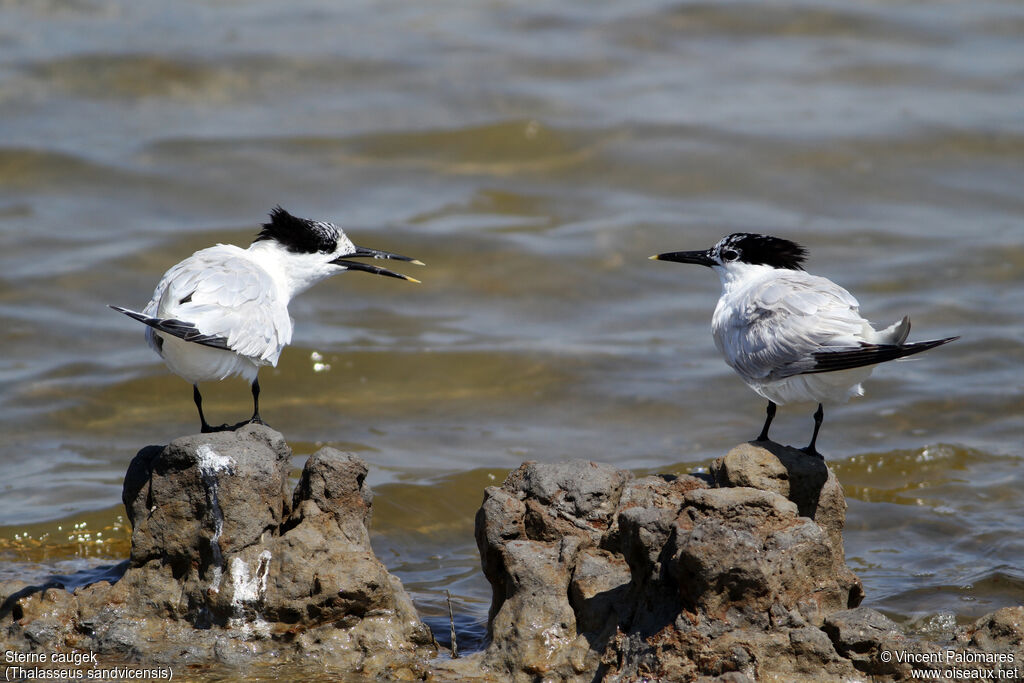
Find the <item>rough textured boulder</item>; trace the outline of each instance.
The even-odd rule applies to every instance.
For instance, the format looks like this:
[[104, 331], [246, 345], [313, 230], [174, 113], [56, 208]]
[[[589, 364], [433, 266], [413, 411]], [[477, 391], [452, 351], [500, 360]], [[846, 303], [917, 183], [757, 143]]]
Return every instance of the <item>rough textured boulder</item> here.
[[[595, 672], [610, 678], [717, 676], [734, 670], [752, 677], [779, 665], [778, 652], [810, 649], [828, 653], [837, 675], [854, 669], [835, 653], [827, 636], [818, 629], [828, 614], [857, 605], [863, 591], [826, 529], [801, 514], [797, 503], [784, 496], [778, 474], [766, 466], [775, 456], [741, 449], [715, 464], [727, 487], [717, 488], [696, 477], [637, 479], [613, 466], [579, 462], [550, 465], [526, 463], [499, 488], [489, 488], [476, 522], [484, 571], [493, 588], [491, 643], [483, 657], [484, 666], [522, 680], [544, 677], [589, 680]], [[814, 485], [807, 476], [794, 489], [810, 499]], [[729, 486], [735, 480], [773, 484], [762, 489]], [[818, 490], [830, 479], [823, 464]], [[842, 492], [832, 477], [833, 491]]]
[[361, 460], [328, 448], [311, 455], [293, 492], [287, 490], [290, 452], [276, 431], [250, 426], [235, 433], [194, 436], [139, 452], [125, 480], [124, 500], [133, 524], [133, 548], [123, 577], [113, 585], [101, 581], [70, 594], [58, 586], [30, 586], [17, 582], [0, 583], [0, 645], [19, 652], [78, 650], [149, 663], [223, 662], [234, 667], [259, 662], [306, 661], [319, 676], [327, 666], [344, 679], [504, 682], [689, 681], [726, 683], [913, 680], [913, 669], [925, 667], [948, 679], [1018, 678], [1024, 658], [1024, 607], [1003, 608], [933, 642], [909, 635], [881, 613], [859, 605], [864, 591], [842, 555], [845, 501], [841, 487], [823, 462], [777, 444], [742, 444], [714, 463], [710, 475], [636, 477], [613, 466], [585, 461], [552, 464], [524, 463], [499, 486], [486, 489], [475, 530], [483, 570], [493, 589], [487, 649], [456, 660], [441, 657], [401, 586], [372, 555], [367, 528], [372, 503]]
[[183, 437], [164, 448], [144, 448], [132, 462], [124, 484], [124, 502], [133, 526], [131, 559], [123, 577], [113, 585], [102, 581], [70, 594], [59, 588], [35, 591], [25, 587], [13, 600], [5, 599], [8, 615], [0, 614], [0, 639], [24, 650], [74, 648], [155, 663], [250, 662], [264, 654], [278, 661], [314, 656], [317, 662], [371, 675], [420, 676], [436, 650], [430, 631], [421, 623], [404, 588], [372, 554], [367, 528], [373, 495], [365, 484], [366, 467], [357, 457], [325, 447], [309, 458], [293, 494], [288, 488], [291, 452], [278, 432], [254, 424], [236, 431]]
[[[484, 572], [493, 589], [489, 646], [479, 655], [435, 667], [435, 673], [478, 680], [482, 669], [497, 681], [738, 681], [906, 680], [911, 668], [882, 654], [902, 650], [923, 653], [939, 649], [937, 645], [912, 641], [881, 613], [862, 607], [863, 587], [845, 563], [842, 541], [846, 505], [842, 489], [823, 461], [777, 444], [742, 444], [713, 464], [711, 477], [672, 476], [637, 478], [612, 466], [582, 461], [558, 464], [524, 463], [499, 487], [487, 488], [477, 519], [477, 538]], [[1021, 648], [1021, 615], [1001, 612], [975, 627], [967, 649]]]

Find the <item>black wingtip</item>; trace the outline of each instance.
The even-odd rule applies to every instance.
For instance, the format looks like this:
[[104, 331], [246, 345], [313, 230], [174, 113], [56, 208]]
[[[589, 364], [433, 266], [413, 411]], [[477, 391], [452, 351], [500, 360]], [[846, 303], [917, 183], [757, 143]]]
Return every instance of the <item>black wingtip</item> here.
[[179, 338], [186, 341], [222, 350], [230, 350], [226, 338], [214, 335], [209, 335], [201, 333], [194, 324], [175, 319], [163, 319], [149, 316], [117, 306], [108, 305], [113, 309], [126, 315], [156, 330]]
[[108, 304], [108, 307], [115, 311], [123, 314], [141, 322], [144, 322], [146, 316], [133, 310], [118, 306]]
[[954, 337], [903, 344], [864, 344], [860, 347], [821, 351], [813, 354], [815, 366], [802, 374], [811, 374], [844, 370], [867, 366], [902, 358], [926, 351], [956, 340], [961, 337]]
[[924, 341], [901, 345], [903, 348], [912, 349], [908, 355], [928, 350], [960, 339], [959, 335], [956, 336], [933, 340]]

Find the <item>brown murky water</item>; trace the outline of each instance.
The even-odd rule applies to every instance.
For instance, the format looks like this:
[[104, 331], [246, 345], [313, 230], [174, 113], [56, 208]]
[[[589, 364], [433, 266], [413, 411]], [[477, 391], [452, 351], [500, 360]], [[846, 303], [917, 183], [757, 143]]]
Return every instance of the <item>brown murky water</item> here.
[[[879, 324], [912, 314], [915, 339], [963, 335], [958, 343], [875, 371], [864, 398], [828, 411], [819, 444], [850, 496], [847, 554], [874, 607], [926, 631], [1024, 600], [1024, 303], [1024, 6], [1017, 2], [785, 3], [557, 3], [254, 2], [121, 0], [13, 1], [0, 6], [0, 578], [88, 582], [128, 555], [119, 483], [135, 451], [197, 429], [190, 389], [145, 348], [140, 328], [105, 305], [143, 306], [164, 269], [215, 241], [247, 244], [272, 206], [344, 225], [358, 242], [426, 260], [421, 286], [352, 273], [323, 284], [294, 301], [295, 342], [261, 378], [263, 415], [294, 446], [297, 465], [323, 443], [358, 452], [371, 466], [376, 551], [405, 584], [441, 640], [447, 636], [446, 588], [452, 592], [465, 651], [480, 643], [489, 597], [473, 542], [472, 523], [483, 490], [525, 459], [596, 458], [644, 473], [700, 468], [759, 429], [764, 406], [719, 359], [707, 329], [719, 285], [711, 272], [645, 260], [656, 251], [703, 248], [736, 229], [781, 234], [810, 248], [809, 269], [848, 286]], [[236, 380], [203, 389], [212, 421], [237, 420], [249, 413], [248, 387]], [[782, 442], [806, 443], [812, 407], [785, 406], [772, 432]]]

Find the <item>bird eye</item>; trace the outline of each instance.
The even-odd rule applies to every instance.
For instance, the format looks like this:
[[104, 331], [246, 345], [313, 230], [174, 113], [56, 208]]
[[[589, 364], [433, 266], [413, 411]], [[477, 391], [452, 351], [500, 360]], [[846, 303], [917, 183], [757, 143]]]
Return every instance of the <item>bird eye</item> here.
[[732, 249], [726, 249], [721, 252], [722, 260], [729, 261], [733, 261], [738, 260], [739, 254], [736, 250]]

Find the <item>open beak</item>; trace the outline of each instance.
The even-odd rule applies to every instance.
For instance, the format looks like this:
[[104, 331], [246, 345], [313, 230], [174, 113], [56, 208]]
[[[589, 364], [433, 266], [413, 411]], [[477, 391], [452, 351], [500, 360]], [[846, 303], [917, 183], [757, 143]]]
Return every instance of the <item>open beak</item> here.
[[356, 246], [353, 252], [334, 259], [330, 263], [352, 270], [362, 271], [409, 281], [415, 283], [421, 283], [417, 279], [391, 271], [382, 267], [361, 262], [346, 260], [353, 258], [367, 258], [402, 261], [417, 265], [424, 265], [422, 261], [390, 252]]
[[667, 252], [651, 256], [649, 260], [655, 260], [694, 264], [710, 267], [717, 264], [709, 255], [708, 251], [689, 251]]

